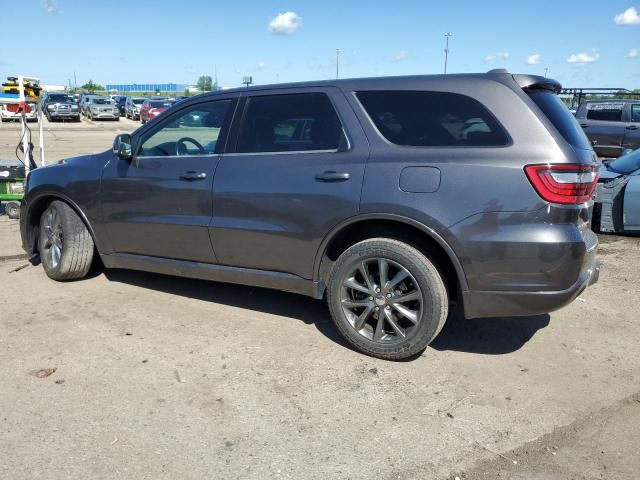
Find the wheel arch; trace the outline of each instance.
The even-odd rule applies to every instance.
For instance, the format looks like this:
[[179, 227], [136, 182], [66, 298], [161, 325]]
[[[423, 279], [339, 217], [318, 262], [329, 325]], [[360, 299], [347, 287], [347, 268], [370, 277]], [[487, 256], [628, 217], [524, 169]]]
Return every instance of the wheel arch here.
[[317, 252], [314, 264], [314, 270], [315, 298], [322, 298], [326, 289], [326, 281], [332, 268], [333, 264], [340, 254], [352, 245], [368, 238], [385, 237], [405, 241], [429, 257], [443, 274], [450, 297], [454, 300], [461, 300], [462, 292], [468, 289], [464, 271], [454, 251], [436, 231], [412, 219], [398, 215], [388, 214], [367, 214], [350, 218], [337, 226], [323, 239]]
[[91, 236], [98, 253], [100, 253], [100, 249], [92, 226], [85, 214], [78, 204], [67, 196], [59, 192], [54, 192], [46, 191], [39, 194], [29, 200], [29, 207], [25, 219], [25, 232], [24, 245], [29, 248], [28, 253], [36, 253], [37, 249], [37, 238], [40, 220], [41, 215], [52, 202], [58, 200], [62, 201], [70, 206], [80, 217]]

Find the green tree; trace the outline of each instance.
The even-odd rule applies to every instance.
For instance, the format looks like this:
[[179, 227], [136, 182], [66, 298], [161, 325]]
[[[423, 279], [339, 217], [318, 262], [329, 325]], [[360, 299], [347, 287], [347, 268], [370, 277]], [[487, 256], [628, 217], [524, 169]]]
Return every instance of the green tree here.
[[190, 94], [190, 92], [188, 88], [186, 90], [185, 88], [184, 95], [184, 96], [188, 97], [192, 96]]
[[200, 76], [197, 83], [198, 88], [202, 91], [212, 91], [213, 81], [211, 76]]
[[88, 91], [104, 90], [104, 87], [95, 83], [91, 80], [88, 81], [88, 82], [81, 86], [81, 89]]

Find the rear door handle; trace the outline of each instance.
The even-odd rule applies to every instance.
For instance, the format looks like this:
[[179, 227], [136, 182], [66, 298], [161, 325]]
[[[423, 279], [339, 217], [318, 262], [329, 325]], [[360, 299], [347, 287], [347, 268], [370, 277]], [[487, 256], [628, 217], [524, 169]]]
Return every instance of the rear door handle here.
[[639, 127], [636, 125], [630, 125], [626, 127], [626, 129], [631, 130], [637, 130]]
[[197, 180], [201, 180], [206, 179], [207, 175], [205, 172], [201, 172], [189, 171], [183, 174], [180, 178], [183, 180], [192, 181]]
[[586, 123], [581, 123], [580, 125], [582, 128], [586, 128], [590, 125]]
[[337, 182], [346, 181], [350, 179], [350, 174], [346, 172], [325, 171], [325, 172], [316, 175], [315, 178], [317, 181], [326, 182]]

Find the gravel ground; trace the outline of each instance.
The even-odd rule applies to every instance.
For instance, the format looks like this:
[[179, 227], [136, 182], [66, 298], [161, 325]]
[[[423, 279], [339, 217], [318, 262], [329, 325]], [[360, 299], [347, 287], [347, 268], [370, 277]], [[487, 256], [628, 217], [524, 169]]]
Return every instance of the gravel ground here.
[[[9, 255], [18, 248], [17, 222], [0, 217], [0, 440], [0, 479], [114, 478], [149, 479], [406, 479], [511, 478], [516, 479], [633, 478], [640, 469], [638, 445], [640, 358], [639, 340], [640, 239], [603, 236], [600, 256], [603, 266], [600, 282], [587, 290], [576, 302], [553, 314], [533, 317], [463, 321], [455, 314], [433, 345], [412, 362], [385, 362], [354, 352], [337, 336], [324, 303], [282, 292], [95, 267], [87, 280], [65, 283], [49, 281], [40, 267]], [[70, 149], [105, 150], [119, 125], [103, 122], [105, 127], [85, 125], [60, 126], [52, 160]], [[4, 124], [0, 133], [0, 147], [11, 136]]]

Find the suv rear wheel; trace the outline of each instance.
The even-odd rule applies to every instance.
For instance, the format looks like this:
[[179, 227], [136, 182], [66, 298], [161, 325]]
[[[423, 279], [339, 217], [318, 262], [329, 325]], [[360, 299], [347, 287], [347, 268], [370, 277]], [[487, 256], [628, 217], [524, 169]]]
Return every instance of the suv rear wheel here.
[[408, 358], [422, 352], [441, 330], [447, 318], [449, 303], [446, 289], [443, 279], [435, 265], [421, 252], [404, 242], [385, 238], [374, 238], [357, 243], [345, 251], [335, 263], [328, 282], [328, 304], [334, 323], [345, 339], [357, 349], [374, 357], [392, 360]]
[[94, 243], [91, 236], [82, 220], [70, 206], [61, 201], [53, 201], [41, 216], [39, 232], [39, 249], [41, 261], [47, 275], [51, 278], [58, 281], [72, 280], [82, 278], [88, 274], [93, 259]]

